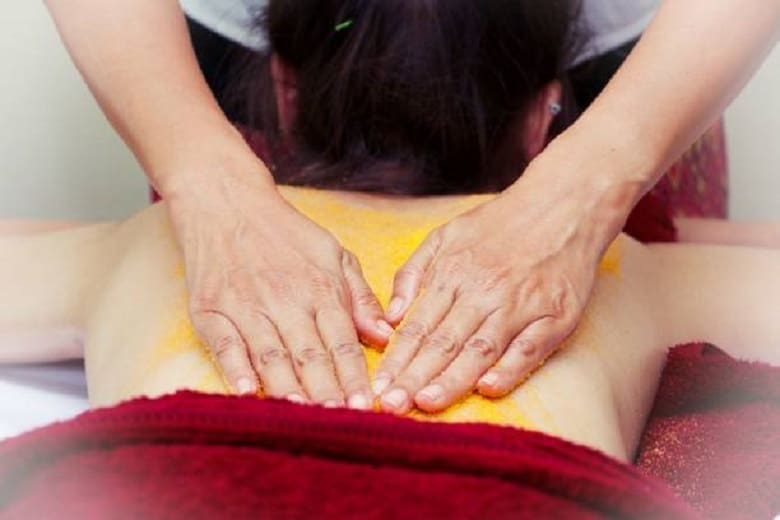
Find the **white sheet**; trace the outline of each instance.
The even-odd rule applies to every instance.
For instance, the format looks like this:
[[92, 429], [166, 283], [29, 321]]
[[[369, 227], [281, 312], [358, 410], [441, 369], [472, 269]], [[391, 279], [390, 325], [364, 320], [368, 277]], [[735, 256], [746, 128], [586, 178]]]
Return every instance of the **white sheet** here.
[[82, 361], [40, 365], [14, 365], [0, 366], [0, 423], [0, 439], [4, 439], [54, 422], [71, 418], [88, 409], [89, 405], [87, 398], [86, 380]]

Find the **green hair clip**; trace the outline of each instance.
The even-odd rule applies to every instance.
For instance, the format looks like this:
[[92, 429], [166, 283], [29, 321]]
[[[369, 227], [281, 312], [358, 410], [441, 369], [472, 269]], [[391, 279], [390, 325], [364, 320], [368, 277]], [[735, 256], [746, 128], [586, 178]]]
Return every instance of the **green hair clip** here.
[[334, 30], [335, 32], [339, 32], [344, 30], [347, 29], [353, 25], [354, 21], [353, 19], [348, 19], [344, 21], [339, 23], [334, 26]]

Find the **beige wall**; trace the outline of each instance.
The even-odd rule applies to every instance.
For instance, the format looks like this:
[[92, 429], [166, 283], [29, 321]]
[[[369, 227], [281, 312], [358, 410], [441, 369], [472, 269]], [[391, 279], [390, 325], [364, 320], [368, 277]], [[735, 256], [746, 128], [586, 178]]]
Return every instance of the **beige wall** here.
[[39, 217], [105, 218], [125, 215], [144, 203], [145, 188], [140, 171], [132, 157], [108, 125], [79, 76], [62, 46], [42, 1], [38, 0], [7, 1], [0, 19], [0, 51], [2, 58], [0, 73], [0, 216]]
[[[22, 0], [7, 3], [0, 19], [0, 52], [3, 58], [0, 75], [0, 217], [43, 217], [102, 218], [124, 216], [146, 202], [146, 185], [137, 165], [107, 124], [65, 53], [41, 1]], [[732, 177], [732, 211], [736, 218], [772, 218], [780, 221], [780, 89], [780, 50], [776, 49], [761, 71], [727, 113], [728, 132]]]
[[726, 112], [726, 123], [731, 183], [730, 212], [735, 220], [767, 219], [780, 220], [780, 46], [776, 46], [772, 53], [751, 82]]

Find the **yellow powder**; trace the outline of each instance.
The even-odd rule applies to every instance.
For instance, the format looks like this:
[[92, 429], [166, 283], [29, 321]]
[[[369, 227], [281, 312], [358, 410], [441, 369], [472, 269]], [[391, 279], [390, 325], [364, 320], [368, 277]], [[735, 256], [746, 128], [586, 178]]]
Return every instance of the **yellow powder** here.
[[[310, 190], [293, 190], [283, 193], [301, 212], [333, 233], [343, 246], [358, 257], [366, 279], [383, 305], [387, 305], [392, 289], [392, 281], [395, 273], [433, 229], [449, 221], [454, 217], [488, 200], [485, 196], [462, 197], [437, 201], [429, 205], [419, 203], [402, 210], [387, 211], [371, 208], [364, 204], [344, 201], [342, 195]], [[502, 399], [492, 400], [473, 394], [443, 413], [430, 415], [415, 411], [411, 416], [423, 420], [437, 420], [455, 422], [482, 422], [532, 428], [528, 414], [543, 418], [548, 430], [554, 426], [542, 400], [527, 382], [522, 391]], [[198, 339], [189, 321], [186, 309], [186, 294], [182, 296], [166, 318], [165, 334], [156, 343], [153, 354], [144, 365], [149, 369], [162, 366], [176, 356], [196, 350], [206, 359], [211, 359], [208, 351]], [[608, 249], [600, 268], [603, 273], [619, 274], [621, 257], [617, 241]], [[198, 388], [204, 391], [224, 392], [227, 387], [215, 367], [212, 374], [199, 378]], [[374, 373], [382, 354], [371, 348], [366, 349], [369, 373]], [[184, 269], [180, 266], [173, 275], [177, 279], [184, 277]]]
[[173, 279], [176, 280], [183, 280], [185, 277], [185, 268], [183, 263], [181, 262], [180, 262], [175, 265], [173, 272]]
[[217, 367], [209, 349], [200, 341], [190, 321], [187, 309], [187, 296], [185, 292], [178, 298], [177, 302], [168, 309], [168, 314], [161, 319], [163, 334], [155, 343], [149, 355], [142, 365], [147, 374], [165, 371], [165, 366], [176, 366], [181, 368], [181, 362], [186, 361], [185, 365], [191, 367], [192, 375], [199, 380], [197, 388], [205, 392], [226, 392], [229, 386], [222, 376], [221, 371], [215, 370], [204, 374], [195, 368], [206, 365]]
[[600, 263], [599, 269], [600, 273], [615, 275], [620, 275], [621, 263], [620, 238], [616, 238], [612, 243], [604, 255]]
[[414, 419], [447, 422], [469, 422], [494, 424], [512, 426], [523, 428], [529, 428], [533, 426], [513, 397], [509, 396], [499, 399], [491, 400], [475, 394], [471, 394], [462, 401], [453, 405], [443, 412], [435, 414], [427, 414], [418, 410], [413, 411], [409, 416]]

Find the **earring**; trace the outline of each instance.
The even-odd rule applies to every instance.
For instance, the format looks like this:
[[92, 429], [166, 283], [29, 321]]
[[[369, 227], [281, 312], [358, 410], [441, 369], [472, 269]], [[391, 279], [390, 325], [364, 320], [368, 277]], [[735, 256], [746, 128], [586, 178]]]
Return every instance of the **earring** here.
[[562, 107], [560, 103], [556, 102], [550, 102], [549, 107], [550, 113], [554, 116], [556, 116], [560, 114], [562, 110]]

